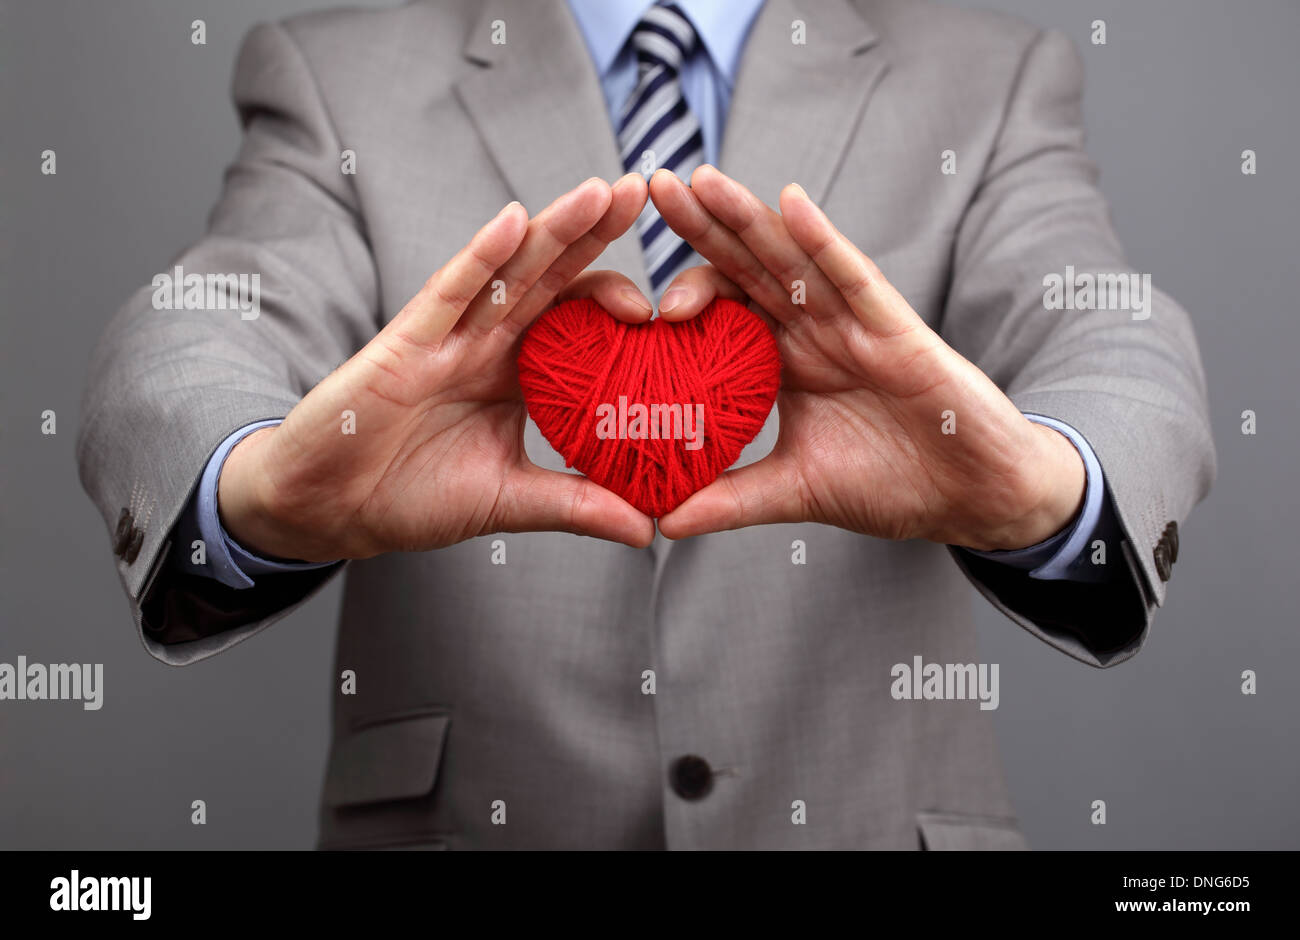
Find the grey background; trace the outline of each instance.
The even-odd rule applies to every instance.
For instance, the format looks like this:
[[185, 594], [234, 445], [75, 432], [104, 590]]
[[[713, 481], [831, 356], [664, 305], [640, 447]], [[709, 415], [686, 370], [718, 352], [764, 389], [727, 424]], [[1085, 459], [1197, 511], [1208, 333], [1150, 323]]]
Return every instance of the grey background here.
[[[338, 582], [284, 622], [219, 657], [179, 670], [153, 661], [136, 641], [100, 520], [79, 487], [73, 451], [83, 371], [101, 325], [119, 304], [199, 234], [239, 135], [227, 92], [238, 40], [253, 23], [316, 7], [324, 0], [28, 0], [0, 4], [0, 274], [3, 291], [0, 451], [0, 662], [103, 662], [106, 704], [96, 713], [69, 702], [0, 702], [0, 848], [310, 848], [326, 751]], [[1297, 486], [1296, 358], [1300, 336], [1294, 293], [1300, 202], [1297, 178], [1300, 5], [1293, 0], [1127, 0], [999, 0], [964, 5], [1001, 8], [1065, 31], [1080, 45], [1088, 68], [1088, 139], [1131, 262], [1192, 311], [1206, 362], [1220, 466], [1218, 486], [1182, 529], [1180, 561], [1147, 648], [1133, 661], [1107, 671], [1086, 668], [1031, 638], [977, 597], [982, 661], [1001, 663], [1001, 704], [995, 718], [1012, 794], [1030, 844], [1038, 848], [1300, 848], [1299, 632], [1295, 613]], [[1249, 667], [1259, 675], [1259, 695], [1242, 696], [1240, 673]], [[1108, 45], [1090, 45], [1090, 22], [1107, 20]], [[1092, 800], [1107, 800], [1108, 825], [1089, 824]], [[1258, 152], [1258, 176], [1240, 174], [1240, 152]], [[207, 20], [207, 46], [190, 44], [190, 22]], [[1242, 436], [1240, 413], [1258, 412], [1259, 434]], [[189, 824], [194, 799], [207, 801], [208, 825]], [[40, 174], [40, 153], [57, 151], [58, 175]], [[41, 436], [40, 413], [56, 410], [58, 434]]]

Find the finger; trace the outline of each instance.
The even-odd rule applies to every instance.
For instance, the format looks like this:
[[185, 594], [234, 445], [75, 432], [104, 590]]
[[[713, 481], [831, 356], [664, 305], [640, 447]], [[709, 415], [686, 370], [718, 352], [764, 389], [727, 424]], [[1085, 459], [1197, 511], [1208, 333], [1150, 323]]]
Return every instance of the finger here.
[[786, 321], [802, 312], [792, 303], [791, 296], [735, 233], [719, 222], [701, 203], [697, 195], [669, 171], [661, 170], [652, 175], [649, 185], [650, 195], [668, 226], [740, 288], [749, 297], [755, 300], [777, 320]]
[[654, 538], [654, 522], [616, 495], [583, 476], [543, 469], [531, 464], [511, 472], [501, 491], [500, 515], [493, 520], [495, 530], [519, 532], [526, 531], [561, 531], [601, 538], [639, 548], [647, 547]]
[[648, 321], [652, 316], [653, 308], [650, 302], [636, 286], [632, 280], [621, 273], [610, 270], [584, 272], [568, 284], [554, 299], [561, 301], [588, 297], [617, 319], [629, 323], [640, 323]]
[[691, 186], [705, 210], [737, 235], [758, 261], [782, 286], [788, 297], [801, 296], [804, 308], [814, 317], [825, 318], [851, 313], [849, 306], [835, 286], [788, 230], [780, 214], [768, 206], [743, 185], [708, 164], [699, 167], [692, 176]]
[[390, 322], [385, 330], [417, 346], [437, 346], [456, 324], [471, 302], [500, 266], [512, 256], [524, 238], [528, 225], [527, 212], [519, 202], [510, 202], [498, 215], [479, 230], [466, 246], [429, 278], [421, 289]]
[[659, 521], [659, 530], [667, 539], [679, 539], [711, 532], [729, 530], [762, 524], [805, 521], [808, 517], [801, 479], [791, 463], [773, 454], [755, 463], [724, 473], [710, 484], [697, 492]]
[[564, 285], [576, 277], [598, 258], [609, 244], [623, 235], [632, 225], [642, 212], [648, 196], [646, 184], [640, 174], [633, 173], [625, 176], [616, 182], [611, 191], [611, 202], [604, 215], [591, 230], [567, 247], [549, 269], [514, 307], [506, 320], [515, 331], [522, 331], [544, 310], [548, 308]]
[[687, 269], [674, 278], [660, 300], [659, 307], [660, 317], [667, 321], [683, 321], [698, 315], [716, 298], [721, 297], [743, 302], [747, 299], [743, 291], [712, 265], [699, 265]]
[[798, 184], [789, 184], [780, 195], [781, 212], [786, 228], [833, 285], [862, 324], [878, 334], [893, 335], [911, 329], [922, 322], [910, 305], [888, 281], [875, 264], [833, 225], [825, 214]]
[[489, 331], [508, 315], [515, 305], [573, 242], [583, 236], [603, 217], [611, 202], [611, 189], [604, 180], [593, 177], [558, 198], [533, 218], [521, 243], [513, 254], [497, 271], [491, 282], [477, 294], [460, 320], [459, 328], [480, 333]]

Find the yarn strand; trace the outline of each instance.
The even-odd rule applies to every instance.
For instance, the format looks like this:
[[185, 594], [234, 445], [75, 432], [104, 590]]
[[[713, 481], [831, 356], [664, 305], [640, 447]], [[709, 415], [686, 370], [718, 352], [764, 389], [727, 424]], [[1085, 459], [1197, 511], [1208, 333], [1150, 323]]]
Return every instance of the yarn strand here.
[[[552, 447], [572, 466], [653, 518], [662, 517], [731, 466], [762, 427], [774, 403], [780, 380], [780, 360], [772, 333], [760, 317], [736, 301], [717, 299], [694, 319], [674, 324], [659, 318], [637, 326], [618, 321], [588, 298], [559, 303], [536, 321], [524, 337], [518, 361], [519, 377], [529, 414]], [[621, 427], [620, 400], [629, 412], [639, 404], [661, 419], [658, 424], [647, 418], [638, 437], [630, 419]], [[608, 421], [617, 415], [619, 436], [603, 438], [597, 433], [602, 408]], [[702, 407], [696, 448], [688, 438], [698, 405]], [[650, 435], [668, 430], [668, 438]]]

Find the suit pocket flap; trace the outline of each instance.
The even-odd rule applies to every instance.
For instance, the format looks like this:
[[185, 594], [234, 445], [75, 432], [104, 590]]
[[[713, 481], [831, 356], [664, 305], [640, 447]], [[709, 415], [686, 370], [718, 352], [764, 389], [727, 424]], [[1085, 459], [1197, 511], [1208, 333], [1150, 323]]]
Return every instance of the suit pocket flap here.
[[447, 714], [430, 712], [374, 721], [354, 730], [335, 744], [331, 752], [324, 796], [327, 805], [342, 806], [415, 798], [430, 793], [436, 780], [450, 718]]
[[951, 813], [919, 812], [917, 818], [923, 848], [932, 851], [959, 850], [1026, 850], [1028, 846], [1014, 819], [1003, 817], [990, 817]]

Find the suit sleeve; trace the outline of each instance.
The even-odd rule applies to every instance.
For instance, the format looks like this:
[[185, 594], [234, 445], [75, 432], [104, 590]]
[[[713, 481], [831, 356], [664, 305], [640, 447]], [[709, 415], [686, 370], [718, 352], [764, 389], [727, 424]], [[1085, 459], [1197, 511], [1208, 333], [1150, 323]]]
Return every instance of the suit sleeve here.
[[1083, 149], [1082, 61], [1070, 41], [1060, 33], [1045, 30], [1028, 47], [1008, 100], [999, 135], [979, 186], [957, 232], [952, 281], [941, 330], [945, 339], [992, 378], [1021, 411], [1049, 416], [1075, 428], [1089, 442], [1103, 470], [1116, 524], [1098, 556], [1122, 574], [1099, 583], [1034, 580], [1025, 572], [955, 549], [957, 563], [986, 598], [1035, 635], [1086, 663], [1105, 667], [1133, 656], [1144, 642], [1155, 608], [1163, 604], [1178, 548], [1177, 527], [1210, 487], [1216, 472], [1203, 369], [1189, 316], [1173, 299], [1155, 289], [1141, 311], [1132, 296], [1127, 309], [1048, 309], [1045, 280], [1048, 276], [1137, 274], [1124, 257], [1097, 182], [1097, 171]]
[[175, 545], [174, 528], [194, 493], [208, 459], [232, 432], [257, 420], [282, 418], [310, 388], [373, 337], [378, 327], [378, 286], [350, 177], [340, 171], [341, 146], [306, 62], [283, 25], [260, 25], [242, 43], [233, 81], [233, 95], [243, 131], [240, 153], [228, 171], [205, 235], [162, 270], [188, 279], [198, 274], [219, 291], [233, 291], [234, 274], [259, 278], [257, 317], [244, 319], [234, 303], [212, 303], [212, 287], [200, 309], [169, 309], [152, 284], [137, 291], [110, 320], [92, 356], [76, 450], [82, 483], [105, 520], [118, 571], [141, 640], [151, 655], [171, 664], [186, 664], [213, 654], [252, 635], [295, 608], [341, 567], [259, 577], [255, 586], [241, 591], [166, 563], [171, 552], [191, 547]]

